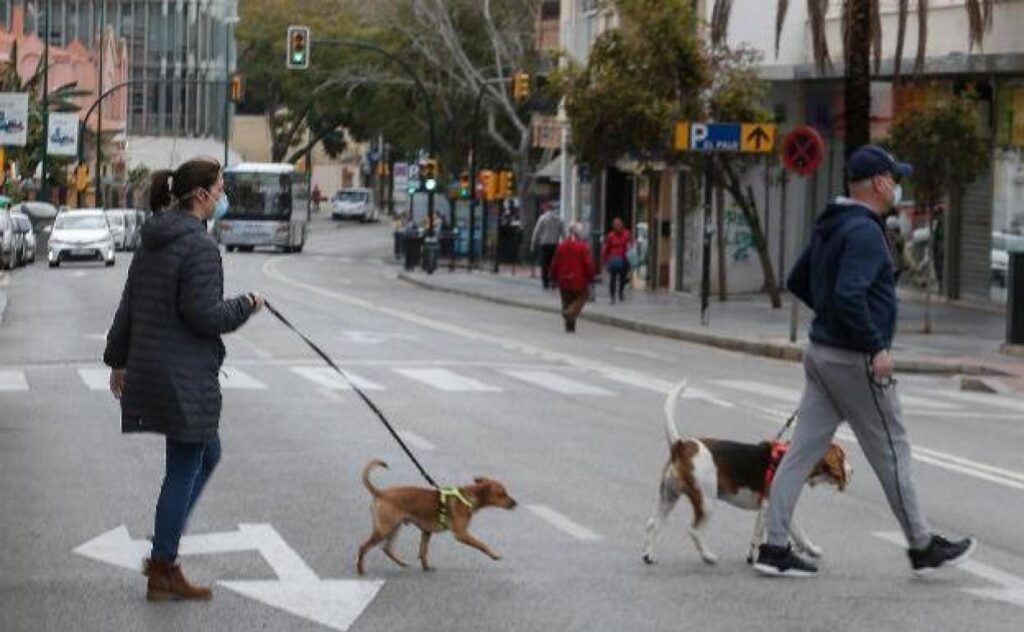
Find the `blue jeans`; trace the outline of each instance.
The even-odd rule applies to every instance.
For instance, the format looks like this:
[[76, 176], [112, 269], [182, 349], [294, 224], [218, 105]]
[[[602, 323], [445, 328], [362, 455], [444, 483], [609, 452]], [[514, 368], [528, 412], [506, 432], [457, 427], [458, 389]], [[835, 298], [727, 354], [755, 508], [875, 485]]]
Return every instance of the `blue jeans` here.
[[151, 558], [172, 562], [177, 558], [179, 542], [190, 515], [208, 480], [220, 460], [221, 452], [219, 436], [215, 435], [205, 442], [181, 442], [166, 438], [166, 466], [165, 475], [156, 509], [154, 534]]

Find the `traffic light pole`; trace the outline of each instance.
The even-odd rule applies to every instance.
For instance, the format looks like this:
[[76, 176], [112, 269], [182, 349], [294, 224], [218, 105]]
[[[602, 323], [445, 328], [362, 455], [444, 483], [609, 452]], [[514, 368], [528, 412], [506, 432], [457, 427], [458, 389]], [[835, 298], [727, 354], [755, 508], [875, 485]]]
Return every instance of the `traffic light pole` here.
[[[471, 190], [469, 219], [468, 268], [473, 270], [475, 263], [474, 235], [475, 229], [475, 215], [476, 205], [479, 200], [477, 188], [478, 154], [479, 150], [478, 123], [484, 93], [487, 87], [496, 83], [508, 82], [506, 78], [499, 78], [482, 81], [478, 90], [475, 102], [471, 126], [471, 144], [469, 166]], [[485, 204], [481, 220], [481, 256], [485, 254], [487, 241], [488, 215]]]

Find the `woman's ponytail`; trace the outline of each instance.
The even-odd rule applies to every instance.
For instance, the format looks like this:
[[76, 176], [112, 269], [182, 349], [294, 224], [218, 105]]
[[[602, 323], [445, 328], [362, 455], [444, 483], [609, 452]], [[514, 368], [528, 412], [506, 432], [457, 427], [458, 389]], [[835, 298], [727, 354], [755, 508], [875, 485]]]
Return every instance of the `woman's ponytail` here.
[[152, 212], [157, 213], [166, 209], [172, 203], [171, 182], [171, 177], [173, 173], [171, 170], [158, 170], [152, 174], [150, 181], [149, 204], [149, 208]]

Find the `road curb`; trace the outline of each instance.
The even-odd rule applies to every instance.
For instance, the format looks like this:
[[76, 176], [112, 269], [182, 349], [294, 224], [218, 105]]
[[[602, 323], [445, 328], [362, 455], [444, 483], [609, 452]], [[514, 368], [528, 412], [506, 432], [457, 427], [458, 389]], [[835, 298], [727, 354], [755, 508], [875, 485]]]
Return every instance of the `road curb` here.
[[4, 321], [4, 317], [8, 301], [7, 289], [5, 288], [8, 278], [9, 278], [6, 273], [0, 272], [0, 325], [2, 325]]
[[[794, 362], [803, 361], [803, 347], [796, 344], [756, 340], [651, 324], [605, 314], [584, 312], [579, 319], [646, 334], [679, 340], [751, 355]], [[899, 370], [905, 373], [988, 376], [1014, 376], [1013, 373], [981, 364], [968, 364], [956, 362], [942, 362], [902, 356], [899, 360]], [[401, 271], [397, 278], [407, 283], [425, 289], [453, 294], [504, 305], [556, 314], [561, 311], [558, 307], [541, 305], [532, 302], [498, 296], [483, 292], [443, 286]]]

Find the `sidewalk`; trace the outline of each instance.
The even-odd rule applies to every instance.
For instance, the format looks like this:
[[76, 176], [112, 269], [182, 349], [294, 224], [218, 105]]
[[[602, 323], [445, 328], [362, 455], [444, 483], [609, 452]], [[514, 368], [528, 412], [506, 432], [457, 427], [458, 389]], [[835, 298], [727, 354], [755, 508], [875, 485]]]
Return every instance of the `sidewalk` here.
[[[700, 321], [700, 297], [691, 294], [639, 291], [626, 287], [626, 302], [610, 305], [607, 285], [598, 284], [596, 301], [585, 306], [582, 319], [653, 335], [658, 335], [750, 354], [795, 361], [800, 360], [805, 345], [810, 312], [801, 306], [796, 344], [789, 341], [790, 313], [789, 296], [784, 296], [784, 308], [772, 309], [766, 296], [732, 297], [725, 303], [713, 296], [709, 307], [710, 325], [702, 328]], [[903, 296], [901, 300], [898, 332], [893, 349], [899, 369], [906, 372], [995, 376], [1002, 385], [1024, 392], [1024, 358], [1001, 353], [1000, 348], [1004, 339], [1005, 317], [995, 311], [936, 301], [932, 303], [933, 334], [922, 334], [924, 304], [915, 297]], [[511, 267], [502, 266], [501, 273], [456, 271], [441, 267], [433, 274], [399, 272], [399, 278], [425, 288], [464, 295], [504, 304], [556, 313], [561, 310], [557, 292], [542, 290], [539, 277], [531, 278], [529, 267], [518, 267], [514, 276]]]

